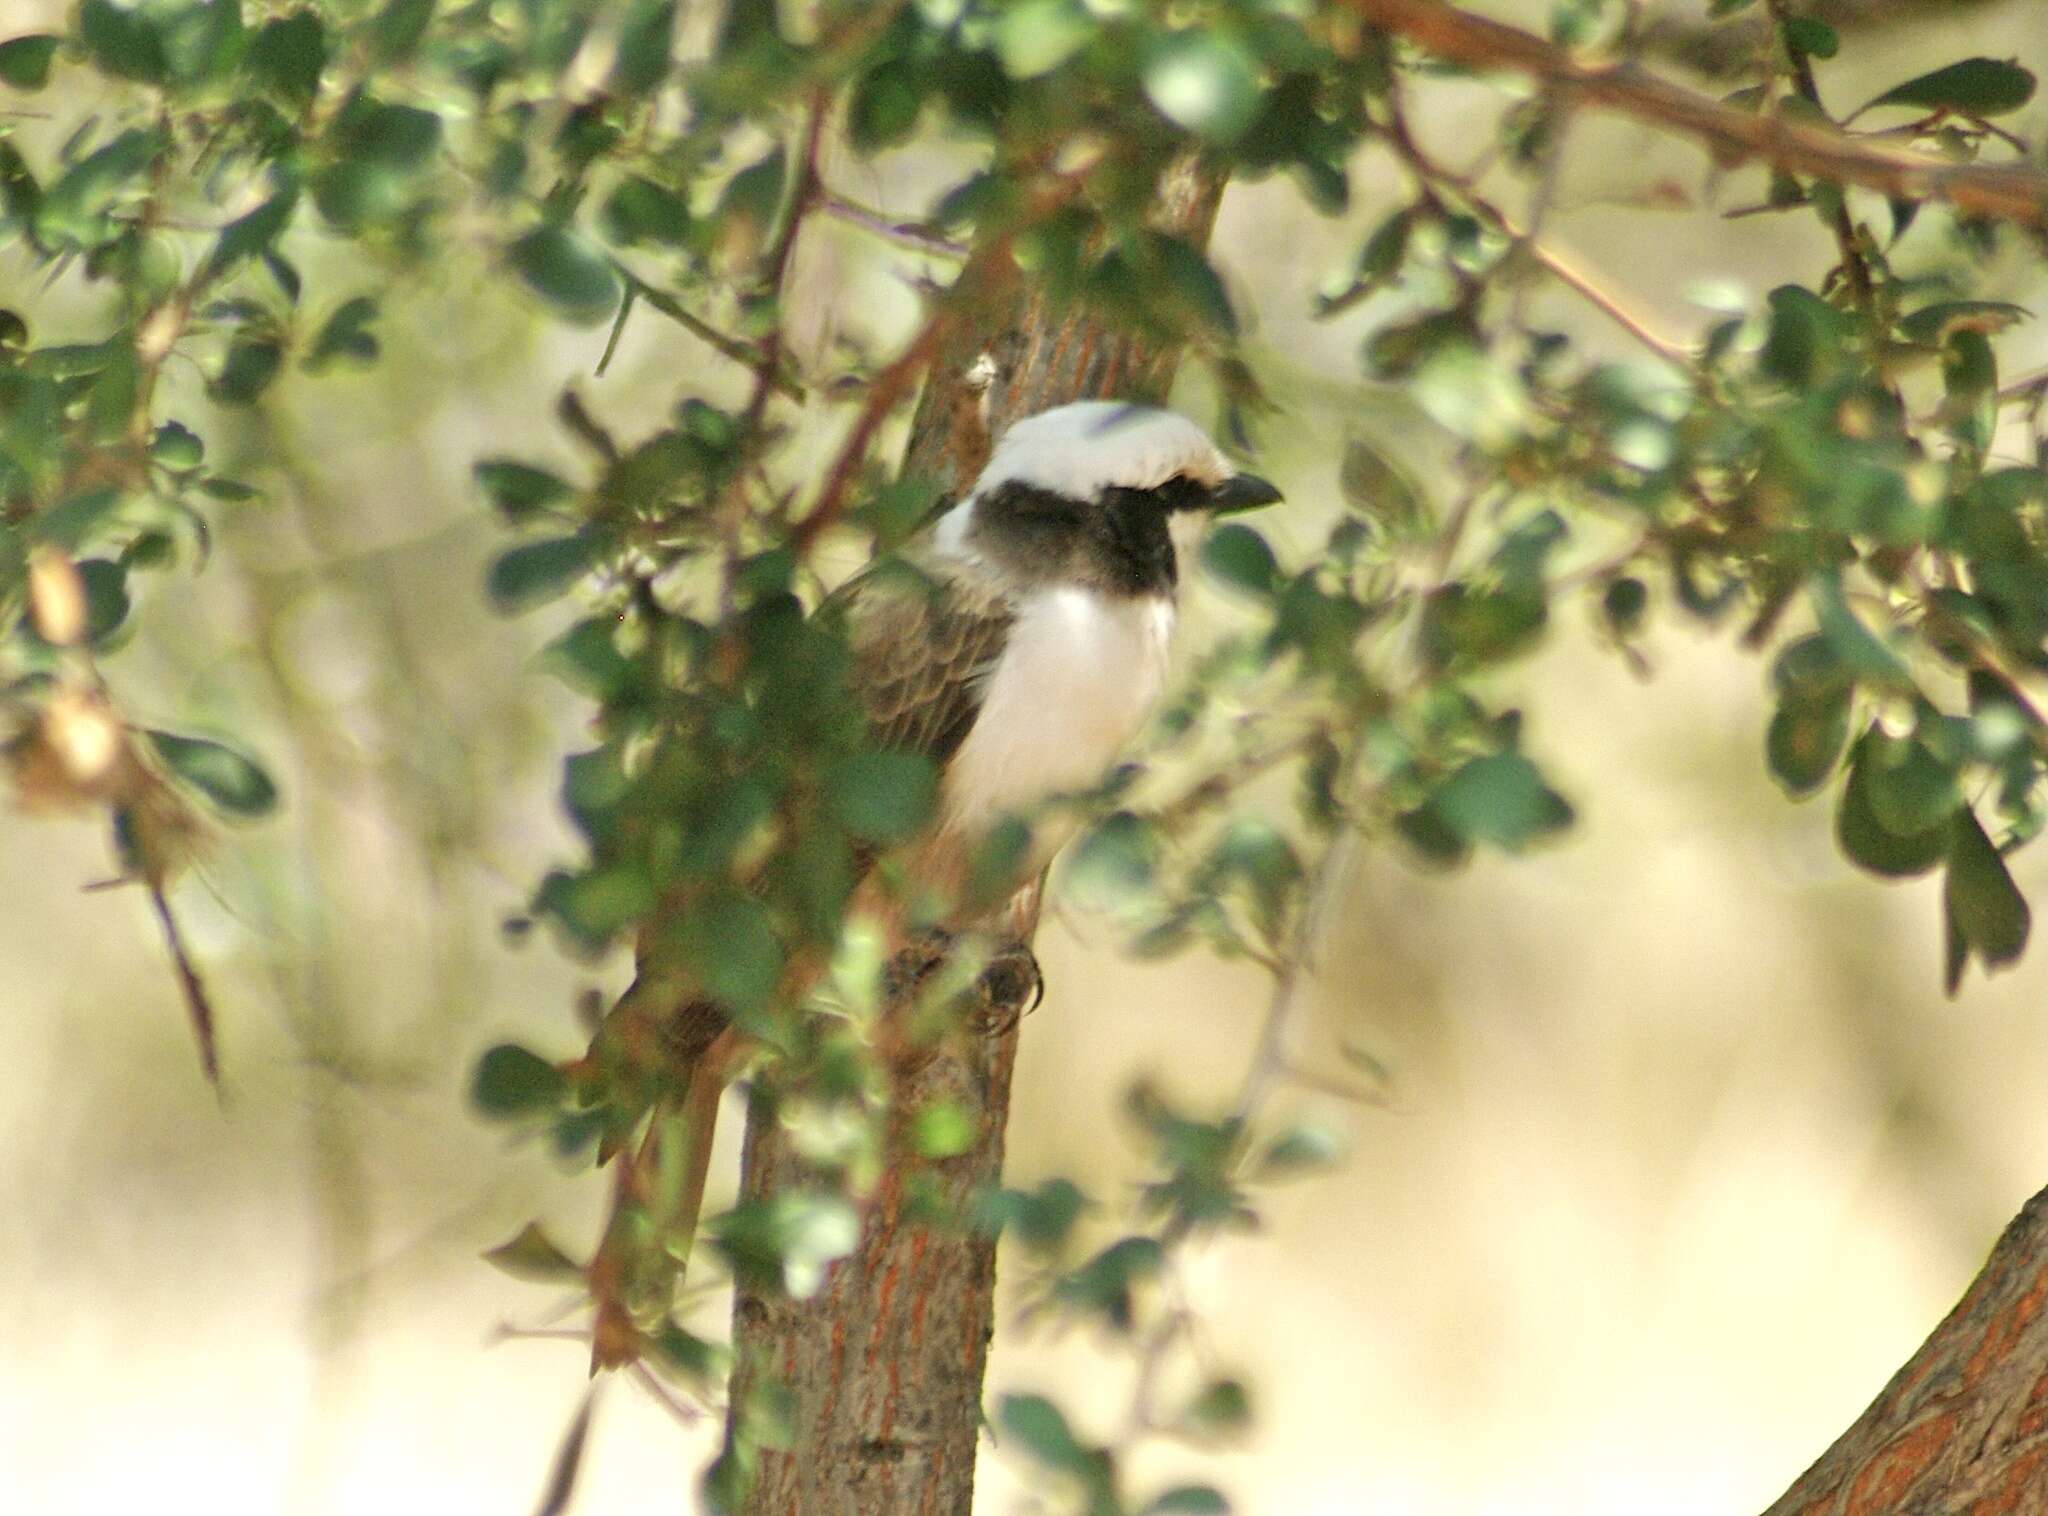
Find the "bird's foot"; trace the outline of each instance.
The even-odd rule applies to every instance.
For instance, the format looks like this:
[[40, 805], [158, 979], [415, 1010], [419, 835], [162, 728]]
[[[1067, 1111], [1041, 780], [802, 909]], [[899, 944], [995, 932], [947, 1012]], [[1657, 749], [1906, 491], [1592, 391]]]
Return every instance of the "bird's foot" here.
[[1029, 946], [1021, 942], [1008, 942], [997, 948], [975, 981], [976, 1025], [983, 1035], [993, 1039], [1008, 1035], [1025, 1015], [1036, 1009], [1044, 997], [1044, 982], [1039, 965]]
[[[1043, 1000], [1044, 984], [1039, 965], [1028, 944], [1010, 940], [994, 947], [964, 995], [968, 1025], [991, 1039], [1006, 1035]], [[892, 1003], [900, 1003], [918, 994], [933, 976], [943, 969], [958, 948], [958, 935], [942, 929], [932, 929], [921, 934], [890, 961], [885, 987]]]

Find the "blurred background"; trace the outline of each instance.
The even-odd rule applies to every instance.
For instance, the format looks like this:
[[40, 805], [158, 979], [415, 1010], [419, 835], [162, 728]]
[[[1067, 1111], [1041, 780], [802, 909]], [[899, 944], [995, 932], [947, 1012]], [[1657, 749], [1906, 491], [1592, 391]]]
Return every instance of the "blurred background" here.
[[[378, 368], [311, 379], [292, 370], [258, 412], [211, 412], [193, 375], [169, 400], [268, 496], [224, 509], [202, 579], [150, 578], [133, 642], [107, 663], [122, 706], [149, 721], [247, 735], [285, 786], [276, 817], [225, 835], [175, 895], [221, 1017], [225, 1107], [201, 1081], [174, 980], [141, 895], [80, 890], [115, 870], [96, 830], [0, 812], [0, 985], [11, 1069], [0, 1106], [0, 1477], [15, 1508], [56, 1513], [203, 1504], [217, 1513], [528, 1510], [585, 1384], [582, 1347], [501, 1330], [550, 1327], [552, 1298], [477, 1261], [535, 1214], [579, 1244], [594, 1233], [601, 1188], [472, 1118], [462, 1091], [474, 1055], [509, 1034], [558, 1055], [576, 1049], [575, 996], [625, 977], [501, 930], [570, 839], [553, 787], [586, 708], [530, 666], [553, 625], [492, 618], [479, 579], [501, 536], [469, 482], [476, 457], [504, 453], [581, 469], [550, 408], [565, 382], [625, 438], [690, 393], [730, 396], [728, 366], [654, 315], [635, 319], [607, 376], [592, 377], [605, 332], [566, 334], [457, 259], [404, 276], [387, 300]], [[1388, 1066], [1386, 1110], [1288, 1097], [1349, 1134], [1341, 1167], [1270, 1195], [1261, 1232], [1203, 1247], [1185, 1271], [1211, 1360], [1251, 1381], [1257, 1431], [1210, 1461], [1167, 1450], [1147, 1472], [1215, 1476], [1247, 1512], [1736, 1513], [1761, 1509], [1850, 1422], [1959, 1295], [2008, 1217], [2048, 1176], [2048, 951], [1942, 999], [1938, 884], [1886, 885], [1852, 873], [1831, 845], [1827, 804], [1788, 805], [1762, 764], [1766, 665], [1720, 638], [1666, 625], [1648, 637], [1649, 678], [1595, 642], [1589, 607], [1566, 606], [1544, 651], [1511, 672], [1533, 752], [1578, 805], [1580, 825], [1540, 855], [1423, 876], [1390, 849], [1358, 853], [1295, 1030], [1301, 1059], [1329, 1068], [1347, 1042]], [[1143, 1174], [1119, 1098], [1142, 1075], [1198, 1108], [1228, 1101], [1248, 1057], [1267, 987], [1242, 965], [1128, 960], [1106, 924], [1066, 910], [1040, 936], [1050, 995], [1026, 1026], [1010, 1134], [1011, 1183], [1064, 1174], [1118, 1196]], [[1283, 183], [1233, 187], [1214, 240], [1274, 400], [1259, 460], [1291, 502], [1266, 523], [1284, 558], [1313, 550], [1338, 505], [1339, 442], [1363, 433], [1431, 477], [1426, 427], [1402, 398], [1359, 379], [1359, 340], [1402, 309], [1398, 293], [1321, 324], [1310, 301], [1390, 203], [1388, 163], [1367, 157], [1347, 219], [1317, 221]], [[1813, 218], [1718, 216], [1757, 196], [1753, 172], [1715, 187], [1700, 154], [1620, 121], [1574, 122], [1544, 239], [1673, 341], [1692, 338], [1714, 300], [1817, 274], [1831, 255]], [[1971, 51], [2048, 68], [2048, 0], [1896, 7], [1906, 19], [1851, 32], [1821, 81], [1836, 106]], [[845, 227], [813, 225], [799, 251], [805, 361], [821, 367], [841, 343], [882, 349], [915, 319], [917, 261]], [[717, 1436], [617, 1383], [606, 1387], [577, 1509], [620, 1514], [682, 1509]], [[1101, 1436], [1128, 1400], [1126, 1369], [1083, 1336], [1037, 1337], [1005, 1316], [989, 1391], [1047, 1390]], [[835, 187], [898, 216], [920, 215], [948, 165], [928, 151], [830, 165]], [[45, 341], [93, 315], [93, 289], [0, 260], [0, 303], [27, 309]], [[1475, 158], [1500, 90], [1456, 83], [1430, 92], [1423, 129], [1448, 162]], [[1539, 284], [1532, 312], [1609, 357], [1644, 357], [1614, 324], [1558, 285]], [[988, 1453], [980, 1510], [1017, 1510], [1024, 1487], [1002, 1453]], [[2043, 272], [2014, 256], [1988, 295], [2042, 308]], [[2025, 327], [2003, 349], [2009, 374], [2048, 362], [2048, 339]], [[1240, 612], [1198, 587], [1192, 640]], [[13, 1], [0, 31], [28, 30], [56, 6]], [[348, 291], [307, 235], [309, 286]], [[2048, 900], [2048, 859], [2022, 854], [2022, 887]], [[2040, 101], [2008, 124], [2038, 142], [2048, 122]], [[821, 405], [804, 424], [828, 440], [847, 414]], [[1183, 403], [1211, 415], [1197, 375]]]

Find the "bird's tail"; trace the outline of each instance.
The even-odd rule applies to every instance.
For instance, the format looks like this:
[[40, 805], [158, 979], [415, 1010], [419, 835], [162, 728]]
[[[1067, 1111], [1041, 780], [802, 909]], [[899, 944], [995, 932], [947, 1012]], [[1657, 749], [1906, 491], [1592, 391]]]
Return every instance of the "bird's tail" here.
[[613, 1199], [604, 1235], [587, 1269], [595, 1310], [592, 1371], [633, 1363], [641, 1354], [645, 1337], [637, 1321], [644, 1315], [664, 1314], [683, 1278], [700, 1219], [721, 1098], [730, 1073], [727, 1035], [698, 1050], [654, 1107], [638, 1144], [613, 1155]]

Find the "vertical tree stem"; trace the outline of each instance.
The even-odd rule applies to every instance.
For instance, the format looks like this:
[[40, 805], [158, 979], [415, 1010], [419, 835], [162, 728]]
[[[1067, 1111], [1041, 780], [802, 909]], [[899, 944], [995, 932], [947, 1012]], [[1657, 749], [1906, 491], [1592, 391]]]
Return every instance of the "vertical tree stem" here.
[[[942, 1160], [918, 1159], [903, 1142], [866, 1210], [860, 1243], [809, 1301], [742, 1286], [735, 1299], [732, 1414], [743, 1417], [771, 1381], [790, 1394], [793, 1440], [782, 1450], [762, 1450], [743, 1510], [749, 1516], [967, 1515], [971, 1509], [983, 1379], [994, 1316], [994, 1241], [959, 1224], [975, 1194], [999, 1181], [1018, 1032], [999, 1036], [955, 1038], [898, 1082], [897, 1118], [942, 1100], [966, 1114], [975, 1140], [965, 1152]], [[958, 490], [980, 470], [994, 434], [1020, 416], [1083, 396], [1163, 399], [1180, 355], [1177, 349], [1145, 343], [1020, 288], [1001, 245], [973, 254], [961, 277], [992, 293], [976, 319], [948, 322], [916, 415], [905, 470]], [[802, 1166], [765, 1100], [754, 1101], [745, 1142], [742, 1195], [755, 1200], [803, 1179]], [[1220, 175], [1190, 161], [1162, 186], [1161, 226], [1205, 244], [1223, 187]]]

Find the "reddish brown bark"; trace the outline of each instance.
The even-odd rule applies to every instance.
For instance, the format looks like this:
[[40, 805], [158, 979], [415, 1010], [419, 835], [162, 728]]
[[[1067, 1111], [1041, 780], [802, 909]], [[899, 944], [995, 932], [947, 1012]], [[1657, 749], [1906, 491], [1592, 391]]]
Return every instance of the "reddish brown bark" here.
[[[878, 1512], [965, 1516], [971, 1508], [983, 1375], [993, 1323], [994, 1241], [943, 1218], [962, 1216], [975, 1193], [998, 1181], [1017, 1036], [1015, 1027], [1002, 1037], [958, 1036], [900, 1078], [895, 1108], [906, 1114], [943, 1099], [967, 1114], [976, 1140], [964, 1154], [941, 1161], [916, 1160], [903, 1147], [869, 1203], [858, 1249], [832, 1269], [817, 1296], [798, 1302], [766, 1289], [742, 1288], [735, 1299], [733, 1407], [753, 1405], [765, 1381], [778, 1381], [791, 1395], [794, 1443], [761, 1453], [745, 1516], [877, 1516]], [[1004, 303], [980, 321], [950, 323], [916, 414], [905, 470], [958, 490], [986, 461], [990, 435], [1016, 418], [1077, 397], [1163, 397], [1180, 354], [1144, 343], [1075, 313], [1054, 310], [1001, 269], [971, 263], [963, 275]], [[754, 1199], [803, 1181], [802, 1165], [763, 1101], [756, 1101], [746, 1137], [742, 1195]], [[1205, 243], [1223, 186], [1215, 175], [1191, 168], [1167, 185], [1162, 222]]]
[[1870, 1516], [1910, 1512], [1917, 1516], [2048, 1516], [2048, 1312], [2048, 1190], [2043, 1190], [2012, 1221], [1964, 1297], [1866, 1411], [1764, 1516]]

